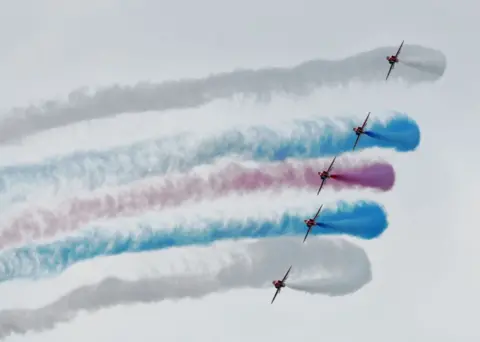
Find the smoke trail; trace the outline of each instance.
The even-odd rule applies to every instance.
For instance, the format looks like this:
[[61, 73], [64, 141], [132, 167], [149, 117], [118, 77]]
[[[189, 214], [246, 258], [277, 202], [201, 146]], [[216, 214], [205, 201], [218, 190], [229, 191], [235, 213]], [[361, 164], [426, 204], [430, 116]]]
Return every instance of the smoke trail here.
[[[211, 293], [244, 288], [260, 288], [271, 286], [271, 281], [282, 277], [289, 265], [293, 263], [290, 279], [321, 276], [327, 284], [317, 288], [312, 292], [333, 296], [347, 295], [358, 290], [371, 281], [372, 277], [370, 260], [362, 248], [344, 239], [313, 239], [307, 244], [302, 244], [299, 239], [279, 238], [263, 240], [246, 245], [246, 254], [225, 250], [225, 255], [217, 255], [222, 265], [218, 273], [208, 272], [211, 267], [211, 259], [201, 255], [189, 258], [189, 254], [185, 253], [184, 262], [194, 267], [207, 270], [205, 274], [171, 274], [162, 277], [129, 281], [116, 278], [108, 278], [95, 285], [83, 286], [68, 293], [54, 302], [36, 309], [19, 309], [0, 311], [0, 339], [15, 334], [22, 334], [54, 328], [57, 324], [73, 320], [80, 311], [92, 312], [118, 305], [131, 305], [137, 303], [147, 303], [186, 298], [200, 298]], [[275, 305], [282, 305], [282, 297], [290, 295], [285, 289], [277, 298]], [[267, 296], [264, 304], [269, 305], [271, 297]]]
[[[130, 233], [119, 233], [115, 234], [98, 232], [88, 233], [47, 244], [26, 246], [5, 251], [0, 254], [0, 282], [18, 278], [45, 276], [57, 272], [61, 272], [71, 265], [81, 261], [101, 256], [116, 255], [124, 253], [133, 253], [177, 247], [196, 245], [207, 245], [220, 240], [232, 240], [288, 236], [303, 236], [306, 231], [303, 217], [287, 214], [283, 214], [281, 218], [269, 219], [248, 219], [241, 221], [224, 221], [198, 222], [196, 227], [176, 226], [170, 229], [162, 229], [158, 227], [144, 225]], [[360, 202], [349, 204], [341, 202], [335, 210], [325, 209], [318, 220], [320, 225], [311, 231], [311, 235], [332, 235], [345, 234], [364, 239], [373, 239], [382, 234], [388, 224], [385, 212], [381, 206], [373, 202]]]
[[[328, 167], [329, 162], [314, 160], [303, 162], [288, 162], [265, 164], [258, 164], [252, 167], [232, 163], [205, 176], [190, 174], [166, 178], [151, 179], [113, 194], [109, 193], [92, 196], [88, 198], [76, 198], [62, 203], [56, 211], [43, 208], [30, 209], [20, 212], [17, 216], [0, 226], [0, 248], [8, 244], [23, 242], [25, 236], [42, 237], [49, 237], [62, 231], [73, 231], [88, 223], [97, 219], [114, 218], [121, 216], [131, 216], [150, 210], [177, 206], [187, 201], [196, 200], [214, 199], [234, 193], [251, 193], [265, 190], [300, 189], [316, 189], [321, 182], [318, 172]], [[384, 191], [390, 189], [394, 179], [394, 171], [390, 165], [378, 163], [366, 164], [351, 171], [345, 167], [342, 171], [342, 161], [338, 160], [339, 166], [335, 170], [337, 179], [326, 181], [325, 186], [337, 189], [360, 187], [368, 187]]]
[[[201, 79], [188, 79], [157, 84], [141, 83], [135, 86], [121, 86], [117, 85], [99, 90], [90, 95], [86, 91], [78, 90], [71, 93], [66, 102], [49, 101], [44, 105], [13, 109], [4, 120], [0, 121], [0, 141], [8, 141], [46, 130], [85, 120], [106, 117], [126, 112], [133, 113], [156, 110], [160, 111], [200, 106], [215, 100], [232, 98], [236, 93], [268, 100], [273, 95], [283, 93], [301, 95], [307, 95], [316, 88], [330, 85], [347, 84], [354, 80], [362, 82], [383, 81], [385, 74], [385, 65], [380, 62], [391, 50], [390, 46], [366, 52], [338, 61], [312, 60], [291, 68], [268, 68], [256, 70], [244, 70], [220, 74]], [[420, 72], [410, 68], [397, 68], [395, 77], [402, 77], [405, 81], [413, 83], [438, 80], [439, 76]], [[412, 52], [426, 59], [446, 59], [442, 52], [414, 45], [405, 45], [402, 54]], [[442, 75], [446, 66], [443, 64]]]
[[325, 294], [327, 293], [331, 296], [338, 296], [341, 292], [340, 296], [344, 293], [354, 292], [355, 284], [350, 281], [352, 280], [343, 278], [341, 276], [337, 278], [332, 277], [327, 279], [322, 278], [310, 280], [296, 281], [285, 283], [286, 287], [291, 289], [308, 293], [313, 294]]
[[[254, 127], [245, 131], [234, 130], [200, 140], [184, 135], [144, 142], [103, 152], [78, 153], [65, 157], [53, 159], [41, 164], [0, 168], [0, 193], [4, 193], [0, 202], [7, 204], [13, 200], [19, 201], [36, 191], [43, 194], [63, 188], [93, 190], [102, 186], [113, 186], [126, 184], [145, 177], [162, 175], [171, 171], [185, 172], [197, 165], [213, 163], [218, 158], [234, 155], [257, 161], [283, 161], [289, 158], [305, 159], [332, 156], [351, 151], [356, 137], [352, 130], [344, 130], [340, 126], [353, 127], [362, 124], [351, 119], [344, 119], [337, 125], [322, 120], [302, 121], [292, 123], [292, 132], [278, 133], [264, 126]], [[373, 139], [368, 136], [362, 136], [356, 150], [373, 147], [392, 148], [398, 151], [412, 151], [418, 146], [420, 131], [415, 121], [403, 114], [397, 114], [384, 122], [371, 120], [368, 126], [372, 131], [385, 136], [402, 134], [401, 140]]]
[[[420, 130], [417, 124], [408, 123], [408, 118], [405, 120], [399, 120], [394, 122], [390, 125], [388, 130], [374, 127], [367, 129], [365, 133], [368, 137], [382, 141], [387, 144], [395, 145], [397, 150], [402, 151], [412, 151], [416, 149], [420, 142]], [[360, 141], [366, 137], [361, 137]]]
[[424, 55], [414, 53], [411, 51], [407, 54], [400, 57], [399, 63], [418, 70], [425, 73], [429, 73], [438, 77], [442, 76], [445, 70], [446, 66], [446, 59], [440, 55], [434, 56], [433, 55], [428, 58]]
[[389, 190], [393, 187], [395, 179], [395, 175], [393, 167], [388, 164], [377, 164], [366, 168], [360, 168], [340, 173], [335, 171], [331, 176], [331, 180], [339, 182], [354, 185], [360, 185], [364, 187], [371, 187], [384, 190], [385, 191]]

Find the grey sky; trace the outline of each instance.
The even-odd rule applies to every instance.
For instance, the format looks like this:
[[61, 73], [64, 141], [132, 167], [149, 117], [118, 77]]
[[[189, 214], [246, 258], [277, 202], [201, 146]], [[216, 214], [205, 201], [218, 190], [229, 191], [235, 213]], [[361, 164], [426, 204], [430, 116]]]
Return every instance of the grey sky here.
[[467, 32], [475, 21], [474, 10], [468, 10], [474, 4], [468, 1], [456, 12], [447, 10], [451, 2], [427, 0], [416, 2], [404, 2], [396, 7], [382, 0], [371, 0], [364, 2], [340, 1], [328, 4], [328, 10], [324, 2], [312, 0], [278, 2], [269, 0], [260, 2], [249, 0], [243, 2], [210, 0], [199, 3], [185, 0], [176, 2], [144, 0], [138, 1], [91, 0], [66, 4], [56, 0], [38, 2], [23, 0], [2, 8], [1, 37], [5, 44], [0, 66], [4, 98], [0, 107], [7, 108], [40, 99], [49, 99], [57, 95], [63, 95], [81, 86], [95, 87], [114, 83], [133, 84], [142, 80], [158, 81], [182, 77], [200, 77], [211, 73], [239, 68], [292, 65], [311, 58], [337, 58], [385, 45], [396, 45], [404, 38], [410, 43], [431, 46], [443, 50], [457, 47], [462, 42], [451, 39]]
[[[5, 2], [0, 9], [0, 37], [3, 47], [0, 63], [1, 108], [22, 107], [47, 99], [63, 98], [80, 86], [96, 87], [150, 80], [154, 82], [187, 77], [202, 77], [211, 73], [235, 69], [293, 65], [312, 58], [337, 58], [378, 47], [398, 44], [401, 40], [441, 50], [447, 57], [448, 65], [444, 78], [434, 85], [410, 88], [391, 85], [391, 92], [371, 90], [378, 98], [361, 95], [412, 114], [422, 126], [422, 144], [417, 153], [396, 158], [397, 184], [393, 193], [381, 197], [388, 205], [390, 228], [382, 239], [364, 244], [373, 264], [374, 280], [357, 295], [332, 299], [295, 293], [281, 298], [282, 305], [270, 307], [251, 304], [263, 301], [267, 291], [243, 291], [192, 301], [132, 306], [125, 310], [105, 310], [91, 317], [83, 316], [48, 333], [12, 338], [8, 341], [79, 341], [100, 339], [104, 341], [192, 341], [292, 340], [341, 342], [348, 341], [390, 342], [421, 341], [452, 342], [477, 342], [480, 338], [477, 313], [479, 304], [478, 201], [479, 184], [476, 178], [479, 172], [476, 138], [479, 124], [477, 43], [479, 3], [472, 1], [424, 0], [395, 2], [380, 0], [350, 1], [253, 1], [128, 1], [124, 0], [63, 2], [58, 0], [34, 1]], [[202, 319], [207, 310], [215, 325]]]

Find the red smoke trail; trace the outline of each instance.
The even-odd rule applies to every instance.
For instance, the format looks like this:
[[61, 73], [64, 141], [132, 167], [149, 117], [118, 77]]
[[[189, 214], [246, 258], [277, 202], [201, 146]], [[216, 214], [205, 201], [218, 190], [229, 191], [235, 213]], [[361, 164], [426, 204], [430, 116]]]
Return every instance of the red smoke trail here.
[[[180, 205], [189, 200], [213, 199], [235, 193], [248, 193], [259, 191], [290, 188], [299, 189], [312, 189], [312, 197], [320, 183], [318, 172], [328, 168], [329, 161], [311, 160], [303, 162], [289, 162], [258, 164], [253, 167], [248, 167], [237, 164], [230, 164], [226, 167], [214, 171], [206, 177], [189, 173], [179, 177], [152, 178], [145, 182], [133, 184], [128, 189], [122, 189], [110, 194], [94, 194], [89, 198], [74, 198], [65, 202], [56, 210], [50, 210], [43, 208], [30, 209], [20, 214], [4, 227], [0, 227], [0, 248], [9, 245], [19, 243], [28, 240], [51, 237], [58, 233], [73, 231], [93, 220], [137, 215], [145, 211]], [[353, 169], [338, 166], [333, 169], [336, 175], [356, 173], [354, 181], [343, 182], [339, 179], [327, 181], [326, 185], [337, 189], [362, 186], [366, 185], [362, 178], [362, 174], [369, 175], [381, 165], [388, 165], [383, 169], [390, 170], [393, 174], [393, 168], [388, 164], [373, 163], [357, 167]], [[383, 183], [367, 182], [369, 187], [385, 190]]]

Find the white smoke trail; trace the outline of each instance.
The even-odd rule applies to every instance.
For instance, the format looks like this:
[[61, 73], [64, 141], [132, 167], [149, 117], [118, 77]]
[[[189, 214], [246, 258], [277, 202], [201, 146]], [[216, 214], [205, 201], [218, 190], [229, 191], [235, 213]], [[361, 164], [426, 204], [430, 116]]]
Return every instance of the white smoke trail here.
[[[186, 265], [183, 272], [132, 280], [127, 280], [111, 276], [95, 284], [85, 285], [68, 292], [54, 302], [38, 308], [24, 309], [13, 309], [0, 311], [0, 338], [5, 338], [14, 334], [43, 331], [54, 328], [57, 324], [73, 320], [79, 311], [91, 312], [117, 305], [130, 305], [136, 303], [148, 303], [166, 300], [189, 298], [199, 298], [211, 293], [243, 288], [256, 288], [271, 286], [271, 280], [282, 278], [289, 265], [293, 264], [291, 275], [292, 280], [298, 277], [305, 279], [310, 274], [322, 275], [323, 285], [306, 289], [307, 292], [336, 296], [346, 295], [358, 290], [371, 280], [371, 267], [369, 259], [363, 249], [349, 241], [339, 238], [311, 238], [307, 244], [303, 244], [301, 239], [287, 238], [267, 239], [245, 244], [242, 252], [225, 249], [223, 253], [216, 255], [219, 263], [215, 265], [210, 258], [201, 258], [201, 252], [189, 260], [187, 252], [183, 261]], [[285, 290], [280, 296], [289, 295]], [[264, 302], [269, 303], [271, 298], [266, 298]], [[34, 291], [36, 283], [30, 285]], [[191, 275], [190, 268], [195, 270]], [[58, 279], [49, 282], [61, 281]]]
[[286, 283], [287, 288], [312, 294], [326, 294], [332, 296], [339, 296], [354, 292], [358, 290], [354, 282], [355, 280], [365, 276], [365, 270], [358, 269], [358, 273], [346, 275], [345, 274], [333, 275], [326, 279], [322, 278], [305, 280]]
[[[78, 90], [71, 93], [66, 102], [49, 101], [43, 105], [26, 108], [15, 108], [0, 121], [0, 142], [15, 140], [38, 132], [86, 120], [107, 117], [123, 113], [135, 113], [149, 111], [160, 111], [196, 107], [206, 104], [214, 100], [232, 98], [236, 93], [268, 101], [272, 95], [281, 93], [285, 94], [306, 95], [316, 88], [330, 85], [347, 84], [354, 80], [362, 82], [382, 81], [385, 77], [386, 67], [384, 56], [392, 53], [390, 48], [380, 48], [337, 61], [311, 60], [290, 68], [268, 68], [256, 70], [243, 70], [219, 74], [201, 79], [188, 79], [155, 84], [141, 83], [134, 86], [122, 86], [116, 85], [90, 93], [83, 90]], [[399, 68], [392, 77], [400, 77], [409, 82], [434, 81], [442, 75], [446, 67], [445, 56], [439, 51], [415, 45], [405, 45], [401, 55], [415, 54], [425, 60], [441, 60], [437, 67], [438, 71], [435, 75], [418, 72], [410, 68]]]
[[413, 68], [422, 72], [427, 73], [434, 75], [438, 75], [439, 71], [436, 65], [432, 64], [428, 61], [420, 60], [416, 60], [402, 59], [404, 60], [399, 60], [399, 63], [403, 64], [409, 67]]

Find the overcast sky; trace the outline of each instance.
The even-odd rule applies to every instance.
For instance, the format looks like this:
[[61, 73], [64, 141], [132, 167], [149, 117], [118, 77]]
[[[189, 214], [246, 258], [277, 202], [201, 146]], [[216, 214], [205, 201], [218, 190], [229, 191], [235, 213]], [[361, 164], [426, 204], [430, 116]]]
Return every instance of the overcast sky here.
[[378, 101], [387, 108], [390, 98], [397, 110], [407, 110], [422, 123], [422, 150], [402, 159], [395, 193], [385, 196], [391, 222], [391, 233], [383, 239], [362, 244], [372, 259], [373, 283], [353, 297], [326, 299], [286, 290], [273, 308], [265, 308], [271, 295], [269, 291], [242, 291], [199, 299], [105, 311], [60, 327], [56, 332], [12, 338], [8, 341], [126, 341], [283, 341], [291, 340], [341, 342], [345, 341], [394, 342], [416, 341], [467, 342], [480, 340], [477, 309], [480, 304], [478, 266], [478, 183], [475, 179], [478, 167], [476, 130], [480, 106], [477, 99], [479, 67], [476, 62], [479, 4], [474, 1], [428, 0], [411, 0], [396, 2], [376, 0], [354, 1], [293, 0], [197, 1], [110, 0], [62, 1], [58, 0], [30, 1], [19, 0], [0, 6], [0, 41], [3, 45], [0, 61], [0, 107], [4, 109], [65, 95], [79, 86], [97, 87], [115, 83], [130, 84], [146, 80], [160, 80], [202, 76], [214, 72], [250, 67], [290, 65], [314, 58], [336, 58], [387, 45], [397, 46], [402, 40], [443, 50], [449, 62], [444, 79], [430, 90], [404, 89], [400, 92], [378, 92]]
[[3, 44], [0, 66], [2, 97], [0, 107], [7, 108], [12, 104], [23, 105], [30, 101], [66, 93], [80, 86], [94, 86], [116, 83], [133, 83], [143, 80], [162, 80], [180, 77], [193, 77], [236, 68], [295, 64], [306, 59], [345, 56], [384, 45], [398, 45], [403, 38], [409, 43], [417, 43], [438, 48], [448, 53], [450, 62], [459, 61], [461, 48], [470, 48], [469, 40], [476, 24], [476, 3], [472, 1], [425, 0], [394, 3], [382, 0], [352, 1], [284, 0], [280, 1], [262, 0], [229, 1], [209, 0], [199, 2], [190, 0], [168, 1], [139, 0], [133, 1], [122, 0], [50, 1], [19, 0], [2, 6], [0, 16], [0, 40]]

